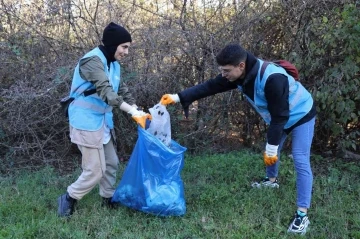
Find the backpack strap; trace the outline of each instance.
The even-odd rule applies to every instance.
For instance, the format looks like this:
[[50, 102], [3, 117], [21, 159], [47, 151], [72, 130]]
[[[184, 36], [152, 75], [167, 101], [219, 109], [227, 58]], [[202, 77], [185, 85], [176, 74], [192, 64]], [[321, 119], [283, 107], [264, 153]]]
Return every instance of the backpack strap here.
[[265, 61], [264, 61], [261, 67], [260, 74], [260, 82], [262, 80], [264, 72], [266, 68], [270, 63], [271, 62]]

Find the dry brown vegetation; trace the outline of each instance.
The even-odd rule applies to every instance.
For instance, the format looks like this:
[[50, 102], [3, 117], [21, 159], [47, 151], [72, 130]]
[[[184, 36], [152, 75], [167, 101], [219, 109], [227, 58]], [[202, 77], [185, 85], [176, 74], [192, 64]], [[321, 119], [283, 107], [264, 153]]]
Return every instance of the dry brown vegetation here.
[[[358, 62], [360, 33], [359, 18], [359, 2], [347, 0], [331, 0], [315, 1], [311, 0], [209, 1], [177, 0], [137, 1], [100, 1], [40, 0], [24, 1], [0, 0], [0, 156], [2, 160], [0, 170], [4, 172], [15, 168], [36, 167], [48, 164], [64, 169], [77, 150], [69, 143], [67, 119], [61, 113], [59, 99], [68, 94], [73, 70], [79, 58], [89, 50], [101, 43], [102, 30], [111, 20], [125, 26], [132, 33], [134, 41], [128, 57], [123, 63], [122, 79], [128, 83], [137, 100], [137, 104], [147, 109], [157, 103], [163, 93], [175, 93], [185, 88], [205, 81], [219, 73], [213, 56], [228, 42], [238, 42], [257, 56], [266, 59], [288, 59], [298, 66], [304, 85], [311, 90], [318, 103], [319, 113], [314, 149], [319, 152], [337, 152], [342, 149], [359, 153], [359, 127], [360, 104], [356, 88], [360, 87]], [[188, 148], [191, 153], [208, 152], [224, 152], [244, 147], [249, 147], [258, 150], [262, 148], [266, 127], [236, 90], [201, 100], [192, 105], [190, 120], [183, 120], [181, 106], [170, 107], [173, 137]], [[119, 156], [126, 159], [130, 154], [137, 137], [134, 122], [127, 116], [120, 112], [115, 116]]]

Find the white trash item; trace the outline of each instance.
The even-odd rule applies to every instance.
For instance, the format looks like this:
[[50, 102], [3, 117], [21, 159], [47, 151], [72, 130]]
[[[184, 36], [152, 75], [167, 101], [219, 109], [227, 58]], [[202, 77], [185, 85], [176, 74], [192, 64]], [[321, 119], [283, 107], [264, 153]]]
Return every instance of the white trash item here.
[[159, 103], [149, 109], [150, 115], [151, 113], [152, 119], [150, 125], [147, 131], [153, 135], [157, 138], [167, 146], [170, 146], [171, 140], [171, 131], [170, 116], [165, 106]]

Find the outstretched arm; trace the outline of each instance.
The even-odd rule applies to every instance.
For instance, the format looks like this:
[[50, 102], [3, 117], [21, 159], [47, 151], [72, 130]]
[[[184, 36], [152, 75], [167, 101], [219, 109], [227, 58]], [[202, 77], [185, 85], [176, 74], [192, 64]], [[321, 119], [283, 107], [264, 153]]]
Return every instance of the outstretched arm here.
[[[190, 104], [195, 101], [206, 97], [237, 88], [236, 84], [230, 82], [220, 74], [216, 78], [212, 79], [200, 84], [193, 86], [182, 91], [177, 94], [167, 94], [162, 97], [161, 104], [167, 104], [180, 102], [184, 109], [186, 118], [188, 115], [188, 109]], [[165, 100], [170, 97], [170, 102]]]

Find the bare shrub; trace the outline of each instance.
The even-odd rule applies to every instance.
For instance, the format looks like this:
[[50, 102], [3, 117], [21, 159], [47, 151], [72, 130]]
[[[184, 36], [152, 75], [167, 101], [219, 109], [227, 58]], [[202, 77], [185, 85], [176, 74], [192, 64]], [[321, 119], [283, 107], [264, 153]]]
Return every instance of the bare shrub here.
[[[326, 72], [329, 67], [343, 62], [344, 55], [334, 47], [327, 47], [323, 53], [314, 47], [320, 48], [326, 32], [335, 28], [321, 28], [323, 32], [317, 32], [323, 18], [334, 24], [339, 17], [335, 11], [354, 1], [313, 1], [309, 0], [279, 1], [264, 0], [260, 1], [208, 1], [199, 5], [196, 1], [160, 1], [148, 3], [135, 1], [104, 2], [99, 0], [89, 1], [52, 1], [36, 0], [30, 5], [21, 1], [1, 1], [0, 6], [0, 85], [0, 156], [5, 159], [0, 169], [7, 172], [13, 168], [49, 164], [62, 168], [78, 151], [68, 140], [68, 121], [63, 117], [58, 101], [68, 94], [74, 68], [79, 58], [89, 50], [101, 43], [102, 30], [111, 20], [125, 26], [132, 33], [134, 41], [128, 57], [122, 64], [122, 80], [126, 81], [140, 106], [146, 110], [156, 104], [164, 93], [176, 93], [188, 87], [201, 83], [219, 74], [214, 55], [229, 42], [238, 42], [257, 56], [270, 60], [283, 58], [293, 61], [299, 68], [303, 84], [315, 93], [319, 91], [318, 79], [325, 85], [327, 77]], [[184, 119], [181, 106], [169, 106], [172, 119], [173, 138], [189, 148], [189, 152], [225, 152], [247, 146], [262, 151], [266, 127], [260, 118], [249, 106], [239, 92], [233, 91], [206, 98], [192, 104], [189, 119]], [[126, 114], [119, 112], [115, 117], [119, 156], [125, 159], [129, 157], [137, 137], [135, 124]], [[327, 147], [338, 148], [337, 141], [346, 139], [346, 130], [338, 136], [331, 138], [320, 121], [317, 135], [325, 135], [327, 142], [320, 137], [315, 137], [315, 146], [322, 150]], [[359, 127], [354, 119], [350, 124], [355, 138]], [[318, 113], [327, 117], [326, 107]], [[350, 127], [348, 123], [338, 124], [342, 128]], [[354, 98], [355, 106], [360, 101]], [[340, 38], [335, 44], [341, 44]], [[324, 106], [330, 101], [324, 101]], [[333, 144], [328, 144], [329, 138]]]

